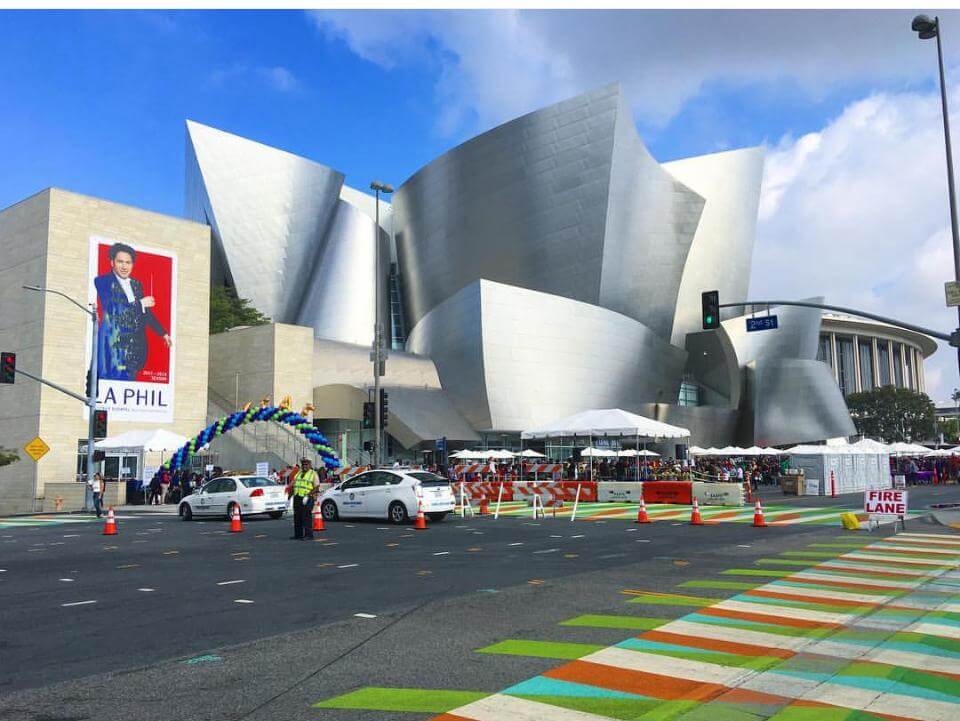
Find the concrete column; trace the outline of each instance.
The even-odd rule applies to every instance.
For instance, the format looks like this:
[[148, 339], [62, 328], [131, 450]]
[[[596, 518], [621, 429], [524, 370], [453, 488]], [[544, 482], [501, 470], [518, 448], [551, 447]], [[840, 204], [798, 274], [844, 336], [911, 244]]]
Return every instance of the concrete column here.
[[877, 338], [873, 337], [871, 340], [872, 364], [871, 362], [874, 382], [872, 387], [878, 388], [880, 384], [879, 377], [879, 371], [878, 362], [879, 356], [878, 351]]
[[859, 338], [855, 333], [852, 338], [854, 354], [855, 376], [855, 391], [860, 393], [863, 389], [862, 384], [860, 363]]
[[893, 344], [893, 340], [887, 340], [888, 350], [888, 365], [890, 384], [896, 387], [896, 379], [894, 361]]
[[923, 352], [918, 350], [916, 354], [918, 361], [917, 365], [918, 381], [918, 388], [920, 392], [925, 392], [925, 380], [923, 364], [924, 361]]
[[836, 334], [832, 332], [830, 334], [831, 360], [831, 364], [836, 383], [839, 385], [839, 377], [837, 353]]

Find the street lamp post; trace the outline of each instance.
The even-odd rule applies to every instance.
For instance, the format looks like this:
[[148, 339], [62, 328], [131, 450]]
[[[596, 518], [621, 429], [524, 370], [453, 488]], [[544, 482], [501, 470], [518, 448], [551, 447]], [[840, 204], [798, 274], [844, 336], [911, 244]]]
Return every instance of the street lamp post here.
[[[955, 280], [960, 283], [960, 232], [958, 232], [958, 224], [950, 129], [940, 28], [938, 15], [932, 21], [927, 15], [918, 15], [912, 20], [911, 29], [916, 32], [921, 40], [936, 38], [942, 108], [947, 169], [947, 175], [955, 272]], [[958, 330], [960, 330], [960, 306], [958, 306]], [[958, 369], [960, 369], [960, 347], [958, 347]]]
[[[98, 371], [98, 318], [96, 305], [91, 303], [89, 309], [69, 296], [59, 291], [38, 286], [23, 285], [24, 289], [58, 295], [64, 298], [78, 307], [82, 311], [90, 316], [92, 322], [91, 339], [91, 362], [88, 370], [89, 386], [86, 402], [88, 409], [88, 428], [87, 461], [86, 469], [88, 483], [93, 474], [94, 455], [95, 415], [97, 399]], [[86, 507], [86, 494], [85, 496], [85, 509]]]
[[374, 245], [374, 276], [375, 296], [373, 349], [371, 355], [374, 373], [374, 429], [375, 433], [373, 461], [375, 468], [381, 464], [382, 438], [380, 384], [380, 379], [384, 372], [385, 359], [386, 355], [383, 348], [383, 334], [381, 318], [381, 302], [380, 243], [379, 202], [381, 192], [388, 195], [394, 191], [394, 186], [375, 180], [369, 186], [376, 194], [375, 208]]

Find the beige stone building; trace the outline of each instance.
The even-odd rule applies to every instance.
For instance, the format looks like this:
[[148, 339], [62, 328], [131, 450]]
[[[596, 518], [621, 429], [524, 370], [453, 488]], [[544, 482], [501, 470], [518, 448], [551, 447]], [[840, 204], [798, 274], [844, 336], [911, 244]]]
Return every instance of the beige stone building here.
[[[25, 290], [22, 285], [35, 285], [56, 290], [86, 304], [90, 287], [91, 238], [98, 237], [161, 250], [176, 256], [175, 274], [176, 302], [170, 325], [175, 328], [172, 350], [172, 423], [111, 420], [108, 428], [111, 436], [130, 430], [164, 428], [190, 437], [205, 424], [207, 405], [208, 342], [211, 228], [194, 222], [57, 189], [51, 187], [0, 212], [0, 349], [17, 353], [17, 367], [84, 395], [89, 332], [90, 319], [68, 301], [55, 295]], [[0, 385], [0, 447], [19, 450], [20, 461], [0, 469], [0, 514], [54, 510], [55, 497], [63, 498], [65, 511], [82, 504], [81, 484], [76, 484], [79, 442], [85, 442], [88, 428], [80, 401], [19, 375], [14, 385]], [[36, 463], [23, 452], [24, 445], [38, 435], [50, 446], [50, 451]], [[116, 487], [107, 492], [116, 499]]]

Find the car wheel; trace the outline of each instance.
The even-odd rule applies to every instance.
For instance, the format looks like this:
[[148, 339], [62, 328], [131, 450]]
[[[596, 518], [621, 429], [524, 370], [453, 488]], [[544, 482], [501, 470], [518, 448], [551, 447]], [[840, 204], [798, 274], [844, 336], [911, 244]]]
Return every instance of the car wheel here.
[[404, 504], [399, 501], [395, 501], [389, 505], [388, 514], [389, 519], [392, 523], [399, 524], [405, 523], [408, 519], [408, 513]]
[[448, 514], [448, 512], [437, 512], [433, 513], [428, 513], [427, 515], [431, 522], [438, 522], [443, 521]]
[[336, 504], [331, 500], [325, 500], [321, 506], [321, 510], [324, 520], [329, 521], [334, 521], [338, 520], [338, 510]]
[[228, 521], [232, 520], [234, 509], [239, 507], [236, 502], [229, 502], [226, 511], [226, 518]]
[[182, 503], [179, 508], [179, 515], [183, 521], [191, 521], [193, 516], [192, 509], [188, 503]]
[[275, 519], [281, 519], [284, 513], [283, 511], [272, 511], [268, 514], [270, 518]]

